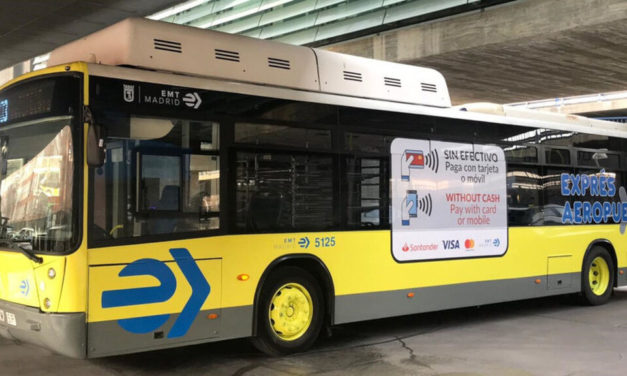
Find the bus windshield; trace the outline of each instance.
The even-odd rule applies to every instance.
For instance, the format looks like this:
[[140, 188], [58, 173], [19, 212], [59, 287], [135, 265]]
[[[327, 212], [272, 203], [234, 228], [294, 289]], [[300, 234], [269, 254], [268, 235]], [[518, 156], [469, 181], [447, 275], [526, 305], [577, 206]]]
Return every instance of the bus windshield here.
[[[56, 93], [55, 87], [66, 86], [54, 80], [46, 80], [8, 91], [6, 95], [0, 93], [0, 101], [4, 102], [3, 116], [0, 120], [0, 216], [0, 240], [27, 246], [37, 252], [63, 252], [71, 250], [77, 239], [77, 201], [74, 186], [76, 168], [74, 155], [75, 151], [73, 132], [75, 120], [73, 104], [79, 97], [70, 98], [67, 93]], [[25, 120], [19, 119], [23, 114], [27, 114]], [[37, 111], [45, 112], [38, 116]]]

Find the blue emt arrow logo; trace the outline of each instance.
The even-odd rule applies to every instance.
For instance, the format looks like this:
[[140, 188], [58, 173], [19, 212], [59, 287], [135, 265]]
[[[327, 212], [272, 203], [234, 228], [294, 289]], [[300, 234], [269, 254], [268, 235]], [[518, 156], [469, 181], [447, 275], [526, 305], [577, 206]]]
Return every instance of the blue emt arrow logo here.
[[19, 289], [20, 287], [20, 291], [24, 296], [28, 296], [30, 289], [29, 283], [28, 280], [22, 280]]
[[307, 249], [310, 244], [308, 237], [303, 237], [302, 239], [301, 237], [298, 243], [298, 244], [300, 247], [301, 248]]
[[[120, 277], [149, 275], [160, 281], [160, 286], [116, 290], [104, 291], [102, 295], [102, 308], [108, 308], [165, 302], [175, 294], [177, 284], [176, 279], [172, 271], [164, 262], [154, 259], [147, 258], [137, 260], [123, 268], [119, 273]], [[191, 295], [167, 336], [169, 338], [175, 338], [183, 336], [187, 333], [210, 292], [210, 286], [193, 258], [187, 249], [183, 248], [170, 249], [170, 253], [192, 288]], [[118, 324], [127, 331], [138, 334], [143, 334], [151, 332], [162, 326], [169, 319], [170, 314], [157, 315], [118, 320]]]

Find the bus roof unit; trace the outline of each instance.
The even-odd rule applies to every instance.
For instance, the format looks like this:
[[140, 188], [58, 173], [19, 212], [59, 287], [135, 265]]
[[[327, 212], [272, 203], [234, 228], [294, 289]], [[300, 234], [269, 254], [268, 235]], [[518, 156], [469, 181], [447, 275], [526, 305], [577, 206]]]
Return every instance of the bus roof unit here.
[[130, 18], [83, 38], [58, 48], [51, 53], [48, 65], [56, 65], [79, 61], [112, 65], [130, 66], [207, 77], [359, 97], [440, 107], [450, 107], [451, 103], [444, 77], [437, 70], [346, 55], [322, 50], [241, 36], [139, 18]]
[[[548, 126], [558, 124], [566, 125], [570, 130], [581, 132], [590, 132], [593, 128], [596, 132], [603, 130], [613, 132], [612, 134], [619, 137], [625, 137], [625, 127], [619, 123], [594, 119], [578, 115], [557, 113], [524, 108], [513, 106], [484, 102], [478, 102], [456, 106], [455, 109], [465, 111], [506, 117], [510, 119], [523, 119], [527, 121], [536, 121], [545, 123]], [[615, 131], [620, 131], [622, 135], [616, 134]]]

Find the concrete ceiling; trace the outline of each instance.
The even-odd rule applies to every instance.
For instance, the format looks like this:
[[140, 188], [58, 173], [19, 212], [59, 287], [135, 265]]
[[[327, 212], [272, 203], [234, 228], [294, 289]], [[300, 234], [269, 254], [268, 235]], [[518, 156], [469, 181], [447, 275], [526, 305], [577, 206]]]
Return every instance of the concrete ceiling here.
[[[447, 80], [454, 104], [481, 101], [504, 103], [622, 90], [627, 90], [627, 0], [516, 0], [501, 5], [379, 33], [327, 47], [336, 51], [385, 60], [432, 67], [442, 72]], [[178, 4], [181, 0], [22, 0], [18, 1], [0, 0], [0, 70], [51, 50], [58, 46], [131, 16], [145, 16]], [[441, 0], [424, 0], [426, 4], [434, 4]]]
[[482, 101], [505, 103], [627, 90], [627, 0], [518, 0], [501, 5], [444, 19], [337, 44], [327, 48], [334, 51], [435, 68], [444, 74], [454, 104]]
[[0, 0], [0, 70], [31, 58], [48, 52], [58, 46], [103, 28], [125, 18], [133, 16], [144, 16], [181, 2], [176, 0], [21, 0], [17, 1], [9, 0]]
[[202, 28], [245, 35], [257, 38], [270, 39], [292, 44], [314, 46], [322, 46], [339, 41], [343, 41], [432, 20], [487, 7], [514, 0], [191, 0], [173, 8], [165, 10], [148, 18]]
[[483, 93], [482, 100], [502, 103], [526, 101], [542, 98], [549, 98], [627, 90], [627, 19], [589, 26], [578, 27], [537, 37], [520, 39], [504, 44], [488, 45], [478, 49], [453, 52], [421, 59], [415, 63], [435, 67], [441, 71], [447, 79], [455, 103], [460, 103], [476, 100], [478, 92]]

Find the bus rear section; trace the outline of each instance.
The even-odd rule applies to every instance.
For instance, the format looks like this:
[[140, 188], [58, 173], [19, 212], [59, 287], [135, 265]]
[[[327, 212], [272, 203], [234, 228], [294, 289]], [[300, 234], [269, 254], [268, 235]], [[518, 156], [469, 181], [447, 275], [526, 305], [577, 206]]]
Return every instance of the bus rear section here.
[[79, 65], [51, 69], [23, 77], [5, 87], [0, 93], [0, 177], [1, 181], [0, 228], [0, 334], [5, 338], [34, 343], [67, 356], [81, 358], [86, 356], [85, 285], [86, 276], [85, 251], [80, 249], [80, 221], [81, 159], [82, 76]]

